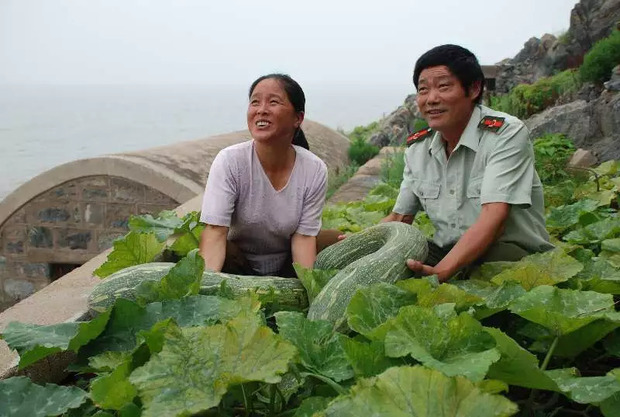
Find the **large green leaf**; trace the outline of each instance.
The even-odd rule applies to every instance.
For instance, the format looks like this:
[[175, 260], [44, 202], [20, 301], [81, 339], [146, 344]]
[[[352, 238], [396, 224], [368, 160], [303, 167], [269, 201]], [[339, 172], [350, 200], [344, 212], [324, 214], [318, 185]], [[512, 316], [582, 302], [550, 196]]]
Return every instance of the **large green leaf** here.
[[535, 288], [512, 303], [509, 308], [514, 313], [528, 320], [546, 327], [556, 336], [565, 335], [582, 327], [600, 318], [607, 317], [613, 312], [614, 298], [610, 295], [587, 291], [578, 291], [563, 289], [547, 286], [541, 286]]
[[620, 416], [620, 393], [617, 393], [612, 396], [601, 402], [600, 407], [602, 413], [604, 417], [615, 417]]
[[417, 298], [415, 294], [401, 289], [396, 286], [385, 283], [378, 283], [366, 288], [362, 288], [355, 293], [347, 307], [346, 313], [349, 327], [353, 330], [367, 337], [372, 340], [383, 340], [389, 327], [388, 320], [396, 316], [400, 308], [406, 305], [410, 305], [415, 303]]
[[136, 388], [129, 382], [128, 378], [131, 368], [131, 357], [128, 360], [120, 365], [110, 373], [106, 375], [100, 376], [91, 381], [90, 390], [91, 399], [95, 404], [101, 408], [107, 409], [120, 410], [132, 402], [137, 393]]
[[0, 417], [42, 417], [62, 414], [70, 409], [79, 407], [86, 399], [88, 394], [82, 390], [76, 387], [68, 387], [51, 384], [47, 384], [43, 386], [35, 384], [26, 377], [15, 377], [4, 380], [0, 380]]
[[462, 313], [458, 316], [447, 317], [435, 310], [416, 306], [408, 306], [402, 308], [393, 323], [385, 338], [385, 348], [387, 356], [396, 357], [401, 357], [409, 354], [414, 358], [430, 368], [436, 369], [449, 376], [462, 375], [474, 381], [479, 381], [483, 379], [490, 365], [500, 359], [500, 354], [495, 347], [496, 343], [493, 337], [485, 331], [479, 322], [466, 313]]
[[544, 371], [539, 368], [538, 362], [538, 358], [523, 348], [514, 340], [498, 329], [492, 328], [486, 328], [486, 331], [495, 338], [501, 357], [499, 361], [491, 365], [488, 374], [489, 378], [501, 380], [509, 384], [534, 389], [538, 389], [556, 391], [560, 391], [557, 385]]
[[289, 312], [284, 311], [275, 313], [276, 320], [280, 335], [296, 346], [299, 351], [300, 361], [303, 366], [313, 373], [328, 377], [336, 381], [343, 381], [353, 377], [353, 371], [348, 361], [339, 339], [340, 334], [336, 332], [330, 322], [321, 320], [312, 321], [307, 319], [303, 314], [296, 312]]
[[571, 288], [576, 289], [612, 294], [620, 294], [620, 270], [613, 267], [607, 260], [600, 258], [596, 258], [585, 263], [583, 270], [570, 281]]
[[325, 270], [306, 268], [302, 267], [299, 263], [294, 263], [293, 265], [297, 276], [306, 290], [309, 303], [313, 300], [332, 277], [338, 273], [337, 269]]
[[614, 252], [620, 252], [620, 238], [616, 238], [612, 239], [608, 239], [601, 242], [601, 249], [605, 251]]
[[582, 215], [593, 212], [597, 209], [599, 205], [598, 201], [585, 198], [569, 205], [565, 205], [551, 208], [550, 212], [546, 219], [546, 225], [551, 230], [563, 230], [579, 224], [579, 220]]
[[563, 239], [571, 243], [586, 244], [598, 243], [604, 240], [614, 238], [620, 236], [620, 218], [607, 218], [598, 222], [590, 224], [583, 228], [573, 231], [566, 235]]
[[108, 255], [108, 259], [98, 268], [93, 273], [100, 277], [105, 277], [125, 268], [131, 266], [152, 262], [163, 250], [166, 244], [165, 242], [160, 242], [153, 233], [139, 233], [131, 231], [125, 237], [115, 240], [113, 246], [113, 251]]
[[404, 417], [506, 417], [514, 415], [518, 410], [518, 406], [502, 396], [484, 393], [466, 378], [458, 377], [450, 378], [436, 371], [418, 366], [414, 367], [395, 367], [374, 378], [360, 380], [351, 390], [350, 394], [338, 397], [328, 405], [327, 409], [318, 416], [333, 417], [358, 417], [363, 416]]
[[176, 228], [180, 227], [184, 222], [178, 217], [174, 211], [165, 210], [160, 212], [157, 218], [154, 218], [151, 214], [147, 214], [138, 216], [131, 216], [129, 223], [129, 229], [134, 232], [143, 234], [146, 233], [152, 233], [155, 235], [159, 242], [165, 242], [167, 238], [173, 234]]
[[185, 328], [171, 327], [166, 335], [163, 349], [144, 366], [135, 370], [130, 376], [130, 381], [137, 387], [144, 406], [143, 417], [167, 415], [189, 415], [206, 410], [217, 405], [230, 386], [250, 381], [260, 381], [268, 383], [278, 383], [297, 350], [265, 326], [255, 317], [238, 317], [225, 324], [202, 328]]
[[149, 304], [144, 308], [131, 301], [123, 299], [118, 299], [113, 307], [111, 316], [105, 331], [93, 342], [87, 346], [84, 353], [90, 356], [102, 353], [106, 351], [130, 351], [136, 347], [138, 332], [149, 330], [158, 322], [171, 318], [181, 327], [196, 326], [215, 323], [233, 318], [243, 312], [250, 314], [256, 314], [261, 307], [255, 295], [248, 295], [235, 300], [230, 300], [214, 296], [199, 295], [176, 300], [169, 300]]
[[567, 280], [581, 271], [583, 267], [579, 262], [559, 249], [556, 250], [540, 253], [530, 255], [515, 263], [513, 267], [504, 271], [492, 278], [492, 282], [498, 285], [508, 281], [512, 281], [517, 282], [527, 290], [542, 285], [553, 285]]
[[586, 404], [592, 403], [597, 404], [611, 397], [615, 394], [620, 392], [620, 383], [615, 376], [611, 373], [605, 376], [599, 377], [578, 377], [567, 375], [547, 373], [552, 377], [563, 392], [574, 401], [579, 403]]
[[39, 325], [16, 322], [10, 322], [4, 330], [1, 336], [11, 348], [16, 350], [20, 356], [19, 369], [24, 368], [33, 363], [54, 353], [67, 350], [77, 352], [79, 348], [100, 335], [103, 331], [110, 317], [110, 312], [105, 312], [89, 322], [62, 323], [51, 325]]
[[357, 377], [369, 377], [374, 376], [383, 372], [390, 367], [402, 364], [402, 361], [392, 358], [386, 357], [383, 341], [373, 341], [368, 343], [351, 339], [343, 335], [340, 340], [347, 358], [352, 367], [354, 372]]
[[184, 216], [182, 225], [178, 227], [174, 230], [175, 235], [178, 235], [174, 243], [170, 247], [171, 250], [175, 252], [179, 256], [184, 257], [191, 251], [199, 247], [201, 235], [205, 228], [204, 224], [200, 223], [199, 218], [199, 212], [192, 212]]
[[518, 282], [511, 281], [507, 281], [499, 285], [489, 282], [469, 279], [455, 282], [454, 285], [468, 293], [480, 297], [483, 301], [475, 305], [476, 310], [475, 317], [478, 319], [482, 319], [503, 310], [507, 308], [512, 301], [520, 297], [527, 292]]
[[199, 293], [202, 276], [204, 269], [204, 260], [199, 254], [197, 248], [189, 253], [172, 267], [164, 277], [159, 281], [144, 281], [136, 290], [136, 296], [140, 304], [145, 304], [150, 302], [177, 299]]
[[313, 417], [316, 412], [319, 412], [324, 410], [332, 399], [328, 397], [311, 397], [304, 399], [293, 415], [293, 417]]

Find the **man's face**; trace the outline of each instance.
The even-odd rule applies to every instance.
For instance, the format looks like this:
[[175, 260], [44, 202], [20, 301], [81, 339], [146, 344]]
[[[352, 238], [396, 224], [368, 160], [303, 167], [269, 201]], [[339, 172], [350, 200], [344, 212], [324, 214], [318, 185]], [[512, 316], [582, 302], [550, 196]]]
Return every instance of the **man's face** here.
[[474, 107], [474, 99], [479, 93], [479, 85], [472, 86], [468, 95], [457, 77], [445, 66], [437, 66], [424, 69], [420, 74], [418, 85], [417, 104], [423, 116], [431, 128], [442, 133], [458, 133], [459, 136], [466, 127]]

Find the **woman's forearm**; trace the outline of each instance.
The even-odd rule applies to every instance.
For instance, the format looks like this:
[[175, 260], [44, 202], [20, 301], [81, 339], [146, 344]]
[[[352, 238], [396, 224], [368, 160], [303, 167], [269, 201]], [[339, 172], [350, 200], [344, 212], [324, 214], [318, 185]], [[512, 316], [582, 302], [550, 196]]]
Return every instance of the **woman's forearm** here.
[[308, 236], [295, 233], [292, 237], [291, 245], [292, 255], [292, 261], [297, 263], [306, 268], [312, 268], [316, 259], [316, 236]]
[[217, 272], [221, 271], [225, 260], [227, 239], [228, 231], [228, 227], [220, 226], [206, 225], [206, 229], [202, 232], [199, 247], [199, 251], [205, 262], [205, 268]]

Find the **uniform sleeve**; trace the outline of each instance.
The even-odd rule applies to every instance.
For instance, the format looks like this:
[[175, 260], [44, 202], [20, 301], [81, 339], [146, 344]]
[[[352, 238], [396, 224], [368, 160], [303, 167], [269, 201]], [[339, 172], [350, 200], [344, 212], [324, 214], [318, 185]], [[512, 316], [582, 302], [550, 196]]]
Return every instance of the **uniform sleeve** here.
[[522, 124], [514, 129], [509, 128], [497, 136], [495, 145], [488, 157], [481, 188], [480, 200], [481, 204], [496, 202], [502, 202], [527, 208], [532, 205], [532, 183], [535, 176], [534, 158], [533, 147], [529, 137], [529, 130]]
[[417, 196], [413, 192], [413, 175], [410, 166], [409, 160], [407, 156], [408, 151], [404, 153], [404, 159], [405, 165], [403, 173], [403, 179], [401, 183], [399, 193], [394, 207], [392, 211], [399, 214], [408, 215], [415, 215], [421, 208], [421, 204]]
[[238, 183], [234, 174], [234, 166], [228, 158], [226, 153], [220, 151], [216, 156], [211, 165], [208, 176], [203, 199], [201, 215], [200, 221], [212, 225], [230, 227], [231, 221], [239, 191], [238, 188]]
[[305, 194], [300, 221], [296, 233], [308, 236], [317, 236], [321, 227], [321, 220], [322, 212], [325, 202], [325, 198], [327, 187], [327, 169], [324, 163], [321, 162], [318, 166], [309, 188]]

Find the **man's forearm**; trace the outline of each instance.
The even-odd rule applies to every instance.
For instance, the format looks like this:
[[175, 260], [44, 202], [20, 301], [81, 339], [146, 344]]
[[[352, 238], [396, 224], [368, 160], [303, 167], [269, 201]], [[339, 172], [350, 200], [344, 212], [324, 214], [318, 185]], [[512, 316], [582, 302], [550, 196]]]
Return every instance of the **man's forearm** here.
[[456, 244], [444, 258], [436, 265], [435, 269], [440, 280], [444, 280], [455, 274], [460, 269], [470, 264], [483, 255], [494, 241], [500, 236], [503, 231], [504, 223], [508, 215], [510, 208], [509, 204], [501, 203], [484, 204], [481, 213], [477, 220], [463, 235]]
[[205, 268], [217, 272], [221, 271], [225, 260], [228, 229], [228, 227], [207, 225], [204, 231], [202, 232], [199, 247], [199, 251], [205, 262]]

